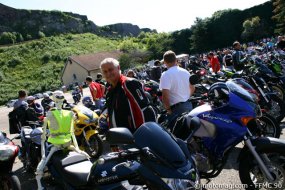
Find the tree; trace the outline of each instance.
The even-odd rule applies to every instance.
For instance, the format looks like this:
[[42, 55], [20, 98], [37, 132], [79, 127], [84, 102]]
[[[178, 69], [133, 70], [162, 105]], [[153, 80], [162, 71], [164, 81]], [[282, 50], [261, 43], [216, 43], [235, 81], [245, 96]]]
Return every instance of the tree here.
[[277, 34], [284, 34], [285, 32], [285, 0], [273, 0], [273, 4], [274, 8], [273, 12], [274, 14], [272, 17], [272, 18], [276, 23], [276, 27], [274, 31]]
[[7, 32], [3, 32], [0, 36], [0, 44], [14, 44], [16, 41], [16, 35], [12, 34], [14, 33]]
[[206, 21], [201, 19], [202, 18], [196, 18], [195, 25], [194, 24], [191, 28], [192, 32], [192, 36], [190, 37], [190, 41], [191, 51], [196, 52], [201, 52], [207, 49], [208, 44], [207, 39], [208, 41], [208, 32], [207, 28]]
[[45, 36], [45, 34], [43, 32], [39, 31], [38, 34], [39, 39], [40, 38], [44, 38]]
[[243, 27], [244, 29], [241, 35], [242, 39], [249, 41], [255, 40], [254, 39], [256, 35], [256, 33], [255, 33], [257, 29], [260, 25], [260, 21], [259, 17], [253, 17], [255, 18], [248, 19], [243, 22]]

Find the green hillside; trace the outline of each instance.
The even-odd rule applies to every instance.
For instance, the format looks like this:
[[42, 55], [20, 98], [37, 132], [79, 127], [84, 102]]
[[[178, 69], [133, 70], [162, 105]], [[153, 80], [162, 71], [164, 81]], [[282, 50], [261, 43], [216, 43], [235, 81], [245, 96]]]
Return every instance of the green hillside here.
[[12, 98], [16, 98], [18, 89], [27, 89], [31, 95], [37, 92], [42, 92], [46, 90], [53, 90], [61, 86], [60, 76], [67, 56], [74, 55], [92, 53], [101, 51], [116, 50], [119, 44], [119, 40], [113, 40], [100, 37], [94, 34], [87, 33], [85, 34], [69, 34], [44, 38], [16, 45], [4, 47], [0, 47], [0, 105], [5, 103]]

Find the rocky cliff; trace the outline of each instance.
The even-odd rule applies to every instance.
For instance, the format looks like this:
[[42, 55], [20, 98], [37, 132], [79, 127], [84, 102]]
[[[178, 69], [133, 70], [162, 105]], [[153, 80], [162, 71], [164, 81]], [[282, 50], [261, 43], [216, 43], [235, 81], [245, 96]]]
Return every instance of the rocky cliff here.
[[[126, 23], [122, 23], [104, 26], [100, 27], [93, 23], [92, 21], [88, 20], [87, 16], [72, 13], [68, 12], [52, 11], [30, 10], [17, 9], [9, 7], [0, 3], [0, 34], [4, 32], [15, 32], [21, 34], [25, 40], [30, 38], [31, 39], [38, 38], [40, 32], [47, 36], [55, 35], [65, 33], [84, 33], [88, 32], [95, 33], [100, 35], [109, 36], [137, 36], [142, 30], [136, 25]], [[149, 28], [147, 31], [151, 31]]]

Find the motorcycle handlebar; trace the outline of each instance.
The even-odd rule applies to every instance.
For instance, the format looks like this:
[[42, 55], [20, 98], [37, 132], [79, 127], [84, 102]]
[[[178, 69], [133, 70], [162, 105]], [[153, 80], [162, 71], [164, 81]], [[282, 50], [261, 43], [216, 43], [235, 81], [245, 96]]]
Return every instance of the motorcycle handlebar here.
[[140, 150], [135, 148], [132, 148], [121, 152], [115, 153], [117, 154], [110, 156], [112, 157], [107, 157], [103, 158], [103, 157], [98, 159], [99, 164], [103, 164], [107, 161], [121, 159], [133, 159], [133, 158], [138, 156], [142, 153], [141, 152]]

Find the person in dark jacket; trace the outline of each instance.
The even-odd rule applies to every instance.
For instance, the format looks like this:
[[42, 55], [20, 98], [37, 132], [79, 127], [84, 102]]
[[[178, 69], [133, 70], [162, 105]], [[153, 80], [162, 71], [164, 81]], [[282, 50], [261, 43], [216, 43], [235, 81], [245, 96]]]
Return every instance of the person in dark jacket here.
[[100, 63], [101, 71], [103, 75], [106, 80], [110, 85], [108, 92], [106, 96], [106, 102], [108, 113], [108, 118], [110, 127], [124, 127], [128, 128], [132, 133], [144, 123], [148, 121], [156, 121], [156, 117], [154, 109], [150, 105], [149, 101], [144, 93], [142, 85], [137, 79], [131, 78], [125, 76], [121, 74], [119, 62], [115, 59], [111, 58], [106, 58]]
[[159, 82], [162, 72], [162, 70], [160, 64], [161, 64], [159, 60], [157, 60], [154, 62], [154, 66], [153, 66], [150, 71], [150, 75], [151, 79], [157, 82]]
[[246, 61], [246, 57], [244, 53], [244, 52], [241, 51], [241, 44], [237, 41], [233, 43], [233, 46], [234, 50], [232, 56], [232, 62], [235, 70], [238, 71], [243, 70], [244, 66], [244, 62]]

